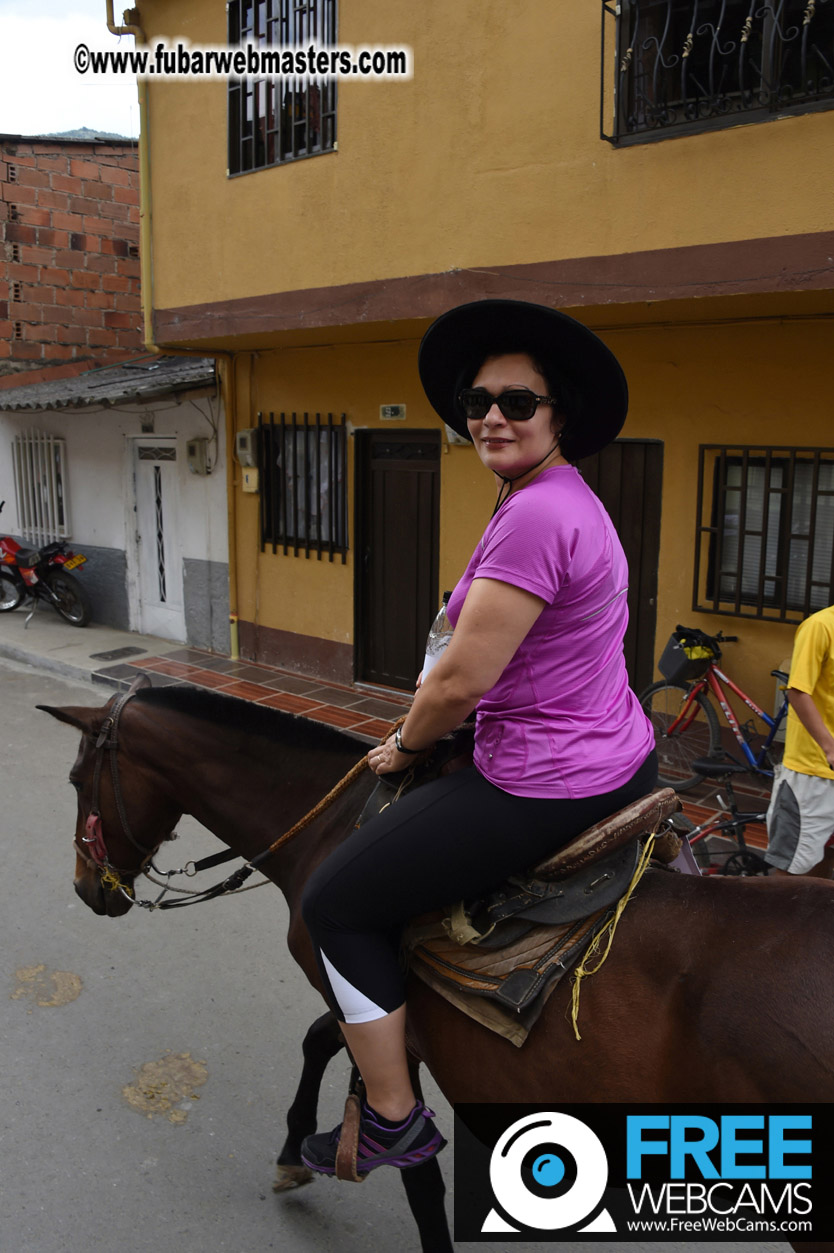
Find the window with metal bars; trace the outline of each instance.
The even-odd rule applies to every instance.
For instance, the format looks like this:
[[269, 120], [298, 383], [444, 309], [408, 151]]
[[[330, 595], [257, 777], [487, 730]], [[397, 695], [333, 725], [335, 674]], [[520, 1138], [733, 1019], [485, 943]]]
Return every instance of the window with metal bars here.
[[[615, 143], [656, 138], [767, 119], [782, 114], [834, 108], [834, 0], [647, 0], [602, 0], [602, 107], [601, 130], [603, 137]], [[617, 69], [610, 79], [612, 51]], [[606, 133], [613, 112], [614, 133]]]
[[[228, 91], [228, 167], [230, 175], [251, 172], [336, 149], [336, 81], [299, 77], [230, 80]], [[337, 0], [232, 0], [227, 4], [229, 43], [281, 48], [314, 43], [322, 48], [336, 44]]]
[[792, 622], [834, 603], [834, 448], [771, 448], [702, 446], [700, 450], [699, 492], [693, 608], [719, 613]]
[[282, 546], [284, 554], [317, 553], [319, 561], [324, 553], [333, 561], [336, 554], [340, 554], [344, 565], [348, 546], [347, 500], [347, 434], [344, 414], [336, 422], [332, 415], [270, 415], [259, 414], [259, 455], [262, 552], [269, 543], [275, 553]]
[[66, 444], [65, 439], [33, 429], [15, 435], [12, 447], [12, 462], [19, 532], [22, 536], [38, 546], [70, 536], [69, 508], [67, 494], [68, 481]]

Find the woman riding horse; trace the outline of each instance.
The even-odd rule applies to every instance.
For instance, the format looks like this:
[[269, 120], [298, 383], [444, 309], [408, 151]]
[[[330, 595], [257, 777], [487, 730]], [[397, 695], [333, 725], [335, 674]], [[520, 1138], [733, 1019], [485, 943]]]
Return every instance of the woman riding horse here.
[[[499, 489], [495, 510], [447, 607], [455, 631], [443, 656], [419, 688], [407, 717], [393, 738], [368, 753], [375, 774], [397, 773], [477, 708], [474, 765], [413, 790], [353, 834], [312, 874], [304, 894], [304, 914], [330, 1002], [365, 1085], [356, 1168], [364, 1174], [380, 1165], [414, 1166], [439, 1152], [446, 1143], [410, 1084], [405, 1044], [405, 996], [398, 936], [407, 919], [453, 900], [480, 895], [655, 787], [657, 771], [652, 728], [629, 687], [622, 647], [627, 621], [627, 564], [613, 524], [573, 463], [604, 448], [621, 430], [627, 411], [627, 384], [618, 362], [603, 343], [583, 325], [550, 308], [507, 300], [483, 300], [448, 311], [431, 326], [420, 345], [419, 370], [425, 393], [446, 424], [472, 441]], [[305, 1139], [301, 1157], [312, 1170], [334, 1174], [339, 1129]]]

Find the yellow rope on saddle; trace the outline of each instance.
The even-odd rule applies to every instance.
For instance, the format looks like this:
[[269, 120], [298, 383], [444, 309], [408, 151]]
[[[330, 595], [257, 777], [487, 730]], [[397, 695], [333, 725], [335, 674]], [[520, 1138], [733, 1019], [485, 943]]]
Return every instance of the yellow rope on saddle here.
[[[600, 930], [594, 938], [580, 963], [574, 972], [572, 993], [571, 1018], [576, 1039], [581, 1042], [581, 1037], [578, 1027], [578, 1018], [581, 979], [597, 972], [608, 957], [616, 928], [622, 914], [650, 861], [657, 832], [651, 832], [648, 837], [634, 874], [628, 888], [619, 901], [611, 918]], [[604, 951], [594, 966], [589, 966], [590, 961], [598, 955], [607, 932], [607, 941]]]

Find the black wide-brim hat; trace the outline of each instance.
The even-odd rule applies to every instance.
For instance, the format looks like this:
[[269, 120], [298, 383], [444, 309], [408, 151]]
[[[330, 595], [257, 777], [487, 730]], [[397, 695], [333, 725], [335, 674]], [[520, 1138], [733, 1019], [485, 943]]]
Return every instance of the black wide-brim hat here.
[[458, 306], [441, 315], [427, 330], [419, 347], [418, 368], [427, 398], [445, 423], [457, 433], [471, 440], [466, 421], [457, 399], [460, 389], [469, 386], [484, 360], [490, 356], [521, 352], [529, 354], [540, 365], [555, 396], [560, 397], [560, 384], [572, 399], [564, 405], [568, 414], [562, 455], [574, 462], [599, 451], [616, 437], [625, 422], [628, 405], [627, 381], [616, 357], [592, 331], [566, 314], [538, 304], [502, 299], [487, 299]]

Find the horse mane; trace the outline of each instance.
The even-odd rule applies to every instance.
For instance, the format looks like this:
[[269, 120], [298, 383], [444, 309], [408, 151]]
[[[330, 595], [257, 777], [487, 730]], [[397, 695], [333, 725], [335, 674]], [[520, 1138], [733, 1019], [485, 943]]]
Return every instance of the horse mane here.
[[149, 705], [173, 710], [265, 739], [284, 742], [290, 737], [299, 748], [322, 751], [343, 751], [354, 748], [359, 756], [363, 748], [363, 743], [347, 733], [327, 724], [211, 690], [185, 684], [140, 689], [134, 695], [135, 700]]

